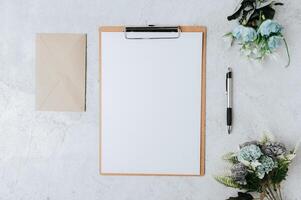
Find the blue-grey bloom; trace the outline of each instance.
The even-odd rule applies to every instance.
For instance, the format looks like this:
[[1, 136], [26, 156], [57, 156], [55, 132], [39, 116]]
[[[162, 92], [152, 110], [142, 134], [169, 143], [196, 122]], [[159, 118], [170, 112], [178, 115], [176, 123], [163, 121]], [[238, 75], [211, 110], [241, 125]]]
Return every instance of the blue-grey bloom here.
[[241, 148], [245, 147], [246, 146], [253, 145], [251, 144], [256, 145], [258, 146], [259, 144], [259, 142], [254, 140], [255, 141], [246, 142], [238, 146]]
[[243, 42], [254, 42], [252, 41], [256, 40], [257, 36], [257, 34], [255, 30], [255, 29], [248, 27], [247, 26], [244, 30], [242, 37]]
[[262, 150], [264, 154], [270, 157], [275, 158], [279, 156], [284, 155], [287, 151], [285, 145], [281, 143], [276, 142], [274, 143], [270, 143], [270, 142], [262, 146]]
[[279, 23], [273, 20], [267, 19], [269, 20], [265, 20], [260, 26], [258, 30], [258, 32], [260, 35], [268, 37], [269, 36], [273, 33], [275, 33], [276, 34], [281, 32], [283, 28]]
[[252, 144], [247, 146], [246, 146], [240, 149], [240, 150], [237, 155], [237, 157], [238, 161], [242, 162], [246, 161], [250, 162], [255, 161], [262, 155], [262, 153], [260, 149], [257, 145]]
[[266, 174], [267, 174], [271, 171], [276, 167], [277, 167], [277, 163], [273, 161], [274, 160], [270, 157], [266, 156], [262, 156], [259, 161], [260, 161], [261, 165], [259, 165], [256, 169], [256, 173], [258, 177], [258, 178], [263, 179], [265, 175]]
[[231, 174], [234, 181], [241, 185], [245, 185], [247, 184], [246, 180], [246, 176], [248, 173], [247, 168], [241, 163], [240, 163], [233, 165], [233, 167], [231, 169]]
[[238, 40], [245, 43], [247, 42], [251, 42], [255, 40], [257, 38], [257, 34], [254, 28], [242, 26], [243, 25], [240, 25], [235, 28], [234, 29], [232, 32], [233, 37]]
[[268, 41], [268, 45], [270, 50], [274, 50], [281, 46], [283, 38], [279, 36], [273, 36], [269, 38]]
[[240, 40], [241, 39], [244, 26], [240, 25], [236, 27], [235, 27], [232, 32], [233, 37], [236, 39]]

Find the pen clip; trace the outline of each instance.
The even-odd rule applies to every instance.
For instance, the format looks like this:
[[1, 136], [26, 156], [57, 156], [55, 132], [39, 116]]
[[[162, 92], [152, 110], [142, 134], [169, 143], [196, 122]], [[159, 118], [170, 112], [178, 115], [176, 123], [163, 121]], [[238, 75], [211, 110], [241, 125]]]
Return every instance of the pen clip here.
[[226, 76], [226, 96], [228, 93], [228, 79], [227, 81], [228, 78]]
[[225, 78], [226, 82], [225, 86], [226, 84], [226, 87], [225, 93], [227, 96], [228, 90], [228, 76], [227, 78], [228, 71], [226, 74], [226, 80]]
[[228, 92], [228, 79], [231, 78], [232, 78], [232, 72], [231, 74], [232, 70], [229, 66], [227, 73], [226, 74], [226, 96]]

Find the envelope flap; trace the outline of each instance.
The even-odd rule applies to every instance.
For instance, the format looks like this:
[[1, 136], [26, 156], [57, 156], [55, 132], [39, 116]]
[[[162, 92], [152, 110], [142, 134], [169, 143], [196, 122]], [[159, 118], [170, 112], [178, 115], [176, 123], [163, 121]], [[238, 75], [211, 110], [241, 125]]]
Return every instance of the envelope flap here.
[[[85, 77], [82, 76], [85, 70], [81, 67], [86, 63], [85, 57], [85, 53], [86, 39], [85, 35], [79, 34], [41, 34], [38, 36], [39, 40], [39, 51], [36, 52], [41, 54], [38, 57], [42, 65], [44, 65], [43, 70], [48, 72], [44, 74], [48, 76], [52, 73], [56, 74], [60, 74], [61, 78], [68, 77], [75, 77], [72, 79], [80, 80]], [[77, 81], [72, 84], [77, 84], [82, 81]], [[69, 78], [71, 81], [73, 80]]]

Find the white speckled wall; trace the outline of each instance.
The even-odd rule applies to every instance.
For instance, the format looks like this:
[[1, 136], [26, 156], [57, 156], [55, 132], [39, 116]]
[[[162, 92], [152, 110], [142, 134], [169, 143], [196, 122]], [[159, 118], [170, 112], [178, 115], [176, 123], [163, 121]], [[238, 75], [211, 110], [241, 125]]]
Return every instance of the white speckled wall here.
[[[290, 68], [282, 68], [283, 61], [271, 60], [262, 65], [242, 59], [235, 50], [227, 50], [221, 36], [235, 25], [226, 21], [226, 16], [232, 12], [238, 0], [217, 1], [201, 0], [80, 0], [0, 0], [0, 170], [0, 200], [155, 200], [221, 200], [236, 192], [217, 184], [211, 176], [221, 171], [226, 166], [219, 157], [225, 152], [236, 149], [236, 145], [246, 140], [259, 137], [264, 130], [273, 132], [278, 138], [292, 147], [297, 139], [301, 137], [301, 48], [300, 44], [301, 18], [301, 5], [299, 0], [285, 1], [285, 6], [279, 8], [277, 18], [285, 27], [285, 31], [291, 52], [292, 60]], [[208, 27], [207, 69], [207, 136], [206, 177], [101, 177], [98, 172], [98, 107], [98, 25], [122, 25], [124, 24], [136, 25], [155, 24], [171, 24], [204, 25]], [[36, 32], [82, 32], [88, 35], [87, 113], [77, 113], [34, 112], [35, 84], [34, 78], [35, 60], [35, 50], [34, 41]], [[235, 114], [233, 135], [227, 136], [225, 128], [225, 72], [228, 65], [233, 66], [235, 79]], [[301, 160], [301, 150], [298, 155], [285, 183], [284, 194], [286, 200], [301, 200], [300, 182]]]

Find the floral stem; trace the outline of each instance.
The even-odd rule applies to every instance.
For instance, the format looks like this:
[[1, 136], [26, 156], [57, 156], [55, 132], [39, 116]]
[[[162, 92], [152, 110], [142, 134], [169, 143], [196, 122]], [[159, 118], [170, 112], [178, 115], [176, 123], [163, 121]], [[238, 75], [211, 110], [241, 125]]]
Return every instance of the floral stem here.
[[275, 194], [277, 197], [277, 199], [281, 200], [280, 196], [276, 187], [277, 186], [273, 184], [273, 189], [275, 193]]
[[267, 187], [267, 188], [270, 193], [272, 197], [272, 199], [277, 200], [277, 199], [274, 194], [272, 190], [268, 184]]
[[265, 189], [265, 192], [266, 196], [269, 200], [273, 200], [273, 199], [269, 191], [267, 190], [269, 189]]
[[283, 200], [281, 190], [281, 186], [279, 184], [278, 189], [280, 197], [281, 200]]
[[285, 44], [287, 54], [288, 58], [288, 62], [286, 66], [284, 67], [288, 67], [290, 64], [290, 59], [291, 61], [290, 57], [290, 53], [289, 50], [288, 45], [285, 38], [283, 38], [283, 40]]
[[264, 200], [264, 199], [266, 196], [266, 192], [264, 190], [262, 193], [261, 191], [259, 198], [257, 199], [263, 200]]

